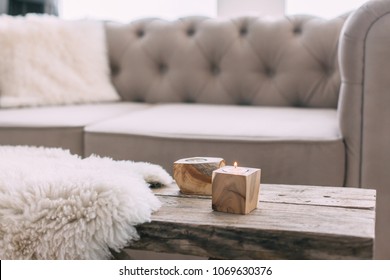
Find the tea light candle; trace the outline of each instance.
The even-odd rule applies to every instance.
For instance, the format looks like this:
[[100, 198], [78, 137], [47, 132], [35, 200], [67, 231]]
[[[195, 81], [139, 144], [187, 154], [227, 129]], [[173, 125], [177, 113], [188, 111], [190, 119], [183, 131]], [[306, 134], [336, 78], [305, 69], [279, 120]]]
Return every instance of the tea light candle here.
[[216, 211], [240, 214], [247, 214], [257, 208], [259, 198], [260, 180], [261, 170], [256, 168], [240, 167], [239, 168], [235, 162], [234, 166], [226, 166], [213, 171], [212, 180], [212, 209]]
[[237, 161], [236, 163], [235, 161], [233, 166], [227, 166], [223, 168], [222, 167], [222, 171], [226, 173], [237, 174], [244, 174], [250, 170], [248, 168], [238, 167]]

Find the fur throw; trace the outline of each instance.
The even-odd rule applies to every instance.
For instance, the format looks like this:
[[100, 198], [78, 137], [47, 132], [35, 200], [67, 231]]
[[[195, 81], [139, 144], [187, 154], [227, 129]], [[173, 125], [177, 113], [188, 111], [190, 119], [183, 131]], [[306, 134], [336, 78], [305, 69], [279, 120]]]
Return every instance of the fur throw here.
[[134, 225], [150, 221], [151, 213], [159, 208], [160, 203], [150, 190], [148, 183], [155, 183], [166, 185], [172, 183], [172, 177], [159, 166], [146, 163], [138, 163], [127, 161], [113, 161], [112, 159], [93, 156], [83, 159], [61, 149], [45, 148], [0, 146], [0, 259], [104, 259], [112, 257], [109, 249], [119, 251], [130, 242], [139, 239]]
[[111, 84], [104, 26], [102, 22], [91, 20], [66, 21], [53, 16], [32, 14], [25, 17], [19, 16], [14, 17], [6, 15], [0, 16], [0, 107], [14, 107], [75, 104], [119, 100], [119, 96]]

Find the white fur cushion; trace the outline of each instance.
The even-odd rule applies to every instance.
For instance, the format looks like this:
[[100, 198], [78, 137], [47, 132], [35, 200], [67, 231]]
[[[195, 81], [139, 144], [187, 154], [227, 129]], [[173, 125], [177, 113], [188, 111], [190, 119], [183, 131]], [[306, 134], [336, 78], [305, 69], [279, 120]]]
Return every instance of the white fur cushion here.
[[136, 163], [128, 161], [114, 161], [108, 158], [101, 158], [94, 156], [84, 159], [80, 158], [60, 149], [46, 148], [0, 146], [0, 259], [102, 259], [111, 257], [109, 249], [118, 251], [131, 241], [138, 238], [135, 225], [150, 221], [152, 211], [157, 210], [161, 204], [149, 188], [147, 182], [153, 182], [163, 185], [170, 184], [173, 180], [169, 174], [159, 166], [146, 163]]
[[109, 101], [119, 100], [119, 96], [110, 82], [108, 61], [104, 27], [101, 22], [91, 20], [65, 21], [53, 16], [32, 14], [25, 17], [13, 17], [5, 15], [0, 16], [0, 107], [10, 107], [55, 105]]

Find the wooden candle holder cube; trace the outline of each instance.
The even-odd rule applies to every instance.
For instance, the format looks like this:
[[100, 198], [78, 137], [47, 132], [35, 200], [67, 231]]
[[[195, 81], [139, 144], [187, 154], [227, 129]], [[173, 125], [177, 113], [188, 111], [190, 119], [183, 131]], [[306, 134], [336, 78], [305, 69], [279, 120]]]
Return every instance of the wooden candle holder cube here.
[[236, 167], [226, 166], [214, 171], [212, 177], [212, 209], [216, 211], [238, 214], [247, 214], [257, 208], [259, 196], [261, 169], [239, 167], [239, 169]]

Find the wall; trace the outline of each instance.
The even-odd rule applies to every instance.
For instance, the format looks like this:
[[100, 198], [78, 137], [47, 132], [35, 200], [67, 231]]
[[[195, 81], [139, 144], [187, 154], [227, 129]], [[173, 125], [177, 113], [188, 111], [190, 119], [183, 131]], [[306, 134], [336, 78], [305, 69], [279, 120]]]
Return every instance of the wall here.
[[217, 7], [218, 11], [217, 13], [219, 17], [230, 17], [239, 16], [244, 14], [248, 15], [259, 15], [282, 16], [285, 11], [285, 0], [239, 0], [241, 1], [233, 0], [218, 0], [218, 4]]
[[286, 14], [305, 14], [316, 15], [325, 18], [332, 18], [338, 16], [356, 9], [369, 0], [345, 0], [341, 1], [337, 0], [319, 1], [295, 0], [286, 0]]
[[174, 19], [189, 15], [202, 15], [212, 17], [216, 17], [217, 4], [217, 0], [141, 0], [98, 0], [62, 0], [61, 5], [62, 9], [60, 14], [62, 18], [69, 19], [83, 18], [86, 17], [126, 22], [140, 18], [151, 17], [156, 17], [168, 19]]

